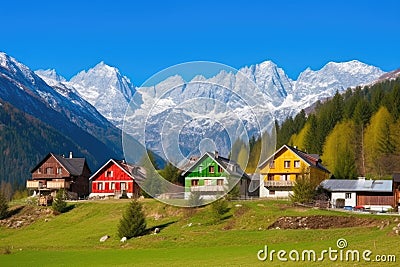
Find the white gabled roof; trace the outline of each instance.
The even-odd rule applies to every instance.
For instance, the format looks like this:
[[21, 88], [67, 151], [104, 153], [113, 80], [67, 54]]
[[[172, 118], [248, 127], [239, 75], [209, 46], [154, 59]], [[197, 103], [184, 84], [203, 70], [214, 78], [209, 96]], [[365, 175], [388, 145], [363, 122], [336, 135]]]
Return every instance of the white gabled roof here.
[[111, 159], [109, 160], [93, 174], [89, 179], [90, 180], [91, 180], [100, 172], [111, 162], [118, 166], [118, 167], [122, 170], [129, 176], [133, 179], [135, 179], [135, 177], [125, 169], [116, 161], [113, 159]]

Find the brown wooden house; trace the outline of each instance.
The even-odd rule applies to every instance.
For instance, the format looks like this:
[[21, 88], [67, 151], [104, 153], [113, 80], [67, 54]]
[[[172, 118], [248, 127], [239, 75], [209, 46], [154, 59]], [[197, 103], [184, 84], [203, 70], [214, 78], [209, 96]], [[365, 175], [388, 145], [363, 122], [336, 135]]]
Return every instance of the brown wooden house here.
[[32, 190], [41, 195], [52, 196], [54, 197], [57, 191], [64, 188], [70, 199], [75, 199], [87, 197], [89, 194], [89, 179], [91, 172], [86, 162], [85, 158], [73, 158], [71, 152], [68, 158], [60, 155], [56, 155], [50, 152], [42, 161], [31, 170], [32, 177], [27, 182], [27, 189]]

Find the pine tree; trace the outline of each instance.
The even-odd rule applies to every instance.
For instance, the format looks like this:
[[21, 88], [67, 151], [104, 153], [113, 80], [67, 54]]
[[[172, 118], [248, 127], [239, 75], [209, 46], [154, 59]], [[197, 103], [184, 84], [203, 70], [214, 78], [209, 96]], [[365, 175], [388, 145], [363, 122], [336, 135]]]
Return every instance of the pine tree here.
[[296, 179], [296, 181], [293, 187], [293, 193], [290, 197], [291, 201], [294, 203], [307, 203], [311, 202], [314, 197], [316, 193], [316, 188], [317, 184], [310, 179], [310, 175], [308, 174], [306, 169], [302, 168], [302, 172]]
[[219, 200], [215, 201], [211, 204], [211, 206], [213, 213], [214, 220], [217, 222], [222, 220], [223, 216], [229, 211], [228, 202], [224, 199], [226, 198], [220, 198]]
[[65, 212], [67, 205], [66, 201], [65, 200], [65, 191], [62, 189], [60, 189], [57, 193], [55, 198], [52, 204], [52, 207], [54, 211], [61, 213]]
[[8, 215], [8, 202], [4, 196], [3, 195], [1, 191], [0, 194], [0, 219], [3, 219], [7, 217]]
[[195, 207], [202, 206], [203, 204], [203, 198], [201, 197], [201, 193], [197, 191], [194, 191], [190, 193], [190, 196], [188, 200], [188, 205], [191, 207]]
[[172, 164], [173, 163], [168, 162], [165, 166], [166, 167], [162, 170], [161, 174], [163, 178], [172, 183], [178, 183], [179, 173], [179, 169]]
[[140, 236], [144, 234], [146, 230], [146, 221], [142, 206], [137, 200], [132, 200], [129, 204], [120, 220], [118, 228], [118, 234], [120, 238], [125, 237], [129, 239], [133, 237]]

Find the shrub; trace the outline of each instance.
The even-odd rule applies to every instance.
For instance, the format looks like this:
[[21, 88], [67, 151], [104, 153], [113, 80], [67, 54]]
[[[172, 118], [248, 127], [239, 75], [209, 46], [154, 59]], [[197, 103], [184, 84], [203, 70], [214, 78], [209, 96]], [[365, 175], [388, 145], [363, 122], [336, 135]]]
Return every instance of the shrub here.
[[52, 206], [53, 210], [57, 212], [62, 213], [66, 211], [67, 204], [65, 200], [65, 191], [62, 189], [60, 189], [57, 193], [55, 198], [52, 204]]
[[146, 230], [146, 222], [144, 213], [142, 209], [142, 205], [136, 200], [132, 200], [129, 204], [124, 213], [119, 223], [118, 230], [118, 234], [120, 238], [125, 237], [129, 239], [133, 237], [139, 236], [144, 234]]
[[211, 205], [211, 206], [213, 213], [214, 220], [217, 222], [221, 220], [222, 220], [224, 214], [225, 214], [229, 211], [228, 202], [223, 198], [213, 202]]
[[191, 191], [190, 196], [188, 202], [189, 206], [194, 207], [200, 206], [203, 205], [203, 198], [201, 196], [200, 192], [196, 191], [192, 192]]
[[3, 219], [7, 217], [8, 215], [8, 202], [2, 193], [0, 191], [0, 219]]

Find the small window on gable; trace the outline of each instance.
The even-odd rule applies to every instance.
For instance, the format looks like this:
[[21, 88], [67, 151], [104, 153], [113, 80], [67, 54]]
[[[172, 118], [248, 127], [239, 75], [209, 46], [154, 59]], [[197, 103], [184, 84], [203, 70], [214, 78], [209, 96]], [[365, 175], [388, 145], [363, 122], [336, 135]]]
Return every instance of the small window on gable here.
[[294, 163], [294, 168], [300, 168], [300, 161], [299, 160], [295, 160]]
[[39, 174], [43, 173], [42, 172], [41, 168], [38, 168], [37, 173]]
[[215, 173], [215, 167], [213, 166], [209, 166], [209, 173]]
[[271, 161], [269, 164], [269, 166], [271, 169], [275, 168], [275, 161]]
[[290, 168], [290, 161], [284, 161], [284, 168]]
[[113, 177], [113, 171], [106, 171], [105, 176], [106, 177]]
[[222, 173], [223, 172], [223, 168], [222, 167], [218, 165], [218, 173]]
[[63, 168], [59, 167], [57, 169], [57, 174], [62, 174], [62, 169]]
[[53, 168], [51, 167], [47, 167], [46, 170], [46, 174], [54, 174]]

